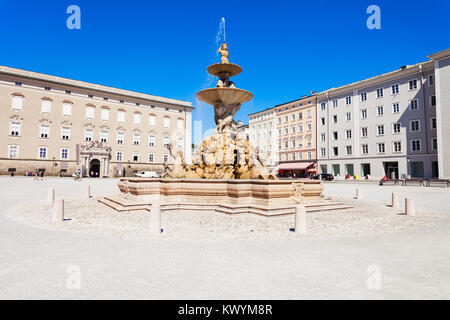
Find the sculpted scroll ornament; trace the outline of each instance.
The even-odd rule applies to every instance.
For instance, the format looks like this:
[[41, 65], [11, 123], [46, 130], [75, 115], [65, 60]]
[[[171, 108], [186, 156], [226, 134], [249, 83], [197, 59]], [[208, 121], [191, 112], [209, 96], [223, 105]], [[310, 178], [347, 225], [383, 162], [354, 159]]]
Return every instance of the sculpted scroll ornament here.
[[297, 202], [295, 203], [302, 203], [303, 201], [302, 195], [303, 191], [303, 184], [301, 183], [294, 183], [292, 184], [293, 188], [293, 194], [292, 198]]

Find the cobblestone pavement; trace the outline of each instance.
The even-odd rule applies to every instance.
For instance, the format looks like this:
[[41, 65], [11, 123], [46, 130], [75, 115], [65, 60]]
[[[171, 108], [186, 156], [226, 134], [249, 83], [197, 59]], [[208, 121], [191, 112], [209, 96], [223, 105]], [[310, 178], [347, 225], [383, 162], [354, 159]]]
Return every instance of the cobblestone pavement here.
[[0, 298], [7, 299], [95, 299], [99, 298], [112, 299], [323, 299], [409, 299], [450, 299], [450, 189], [417, 187], [381, 187], [371, 184], [325, 183], [325, 193], [358, 204], [352, 199], [356, 187], [360, 188], [364, 205], [379, 206], [381, 211], [389, 201], [393, 188], [399, 193], [401, 204], [406, 195], [414, 197], [419, 212], [433, 216], [433, 222], [391, 232], [372, 233], [364, 232], [347, 237], [340, 233], [333, 237], [289, 237], [277, 239], [256, 237], [254, 241], [243, 239], [207, 239], [201, 241], [176, 237], [168, 238], [107, 236], [101, 232], [77, 232], [34, 225], [11, 217], [11, 209], [26, 202], [36, 203], [36, 219], [50, 186], [54, 187], [58, 197], [73, 198], [82, 197], [87, 184], [91, 185], [94, 196], [118, 193], [115, 179], [86, 179], [79, 183], [67, 178], [48, 178], [43, 181], [35, 181], [27, 177], [0, 177]]

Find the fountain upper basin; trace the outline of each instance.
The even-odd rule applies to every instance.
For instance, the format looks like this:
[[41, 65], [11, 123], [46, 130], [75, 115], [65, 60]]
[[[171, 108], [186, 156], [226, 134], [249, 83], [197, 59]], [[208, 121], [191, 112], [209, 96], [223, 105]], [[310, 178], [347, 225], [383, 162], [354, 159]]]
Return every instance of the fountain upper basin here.
[[220, 77], [220, 75], [224, 73], [228, 73], [229, 77], [232, 77], [237, 75], [242, 72], [242, 68], [238, 65], [230, 63], [216, 63], [218, 64], [213, 64], [208, 67], [207, 69], [208, 73], [215, 76]]
[[201, 91], [196, 94], [197, 99], [206, 103], [213, 105], [217, 102], [221, 102], [225, 104], [241, 104], [249, 101], [253, 98], [253, 94], [247, 91], [242, 89], [223, 87], [219, 87], [215, 88], [206, 89]]

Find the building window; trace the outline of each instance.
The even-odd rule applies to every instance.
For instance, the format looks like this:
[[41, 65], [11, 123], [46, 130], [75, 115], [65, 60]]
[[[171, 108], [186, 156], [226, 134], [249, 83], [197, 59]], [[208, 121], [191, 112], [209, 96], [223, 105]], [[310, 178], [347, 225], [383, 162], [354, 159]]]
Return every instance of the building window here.
[[396, 84], [392, 85], [392, 94], [394, 95], [399, 93], [399, 84]]
[[124, 140], [124, 132], [117, 132], [117, 144], [123, 144]]
[[164, 154], [163, 157], [163, 161], [164, 163], [168, 163], [169, 158], [167, 154]]
[[154, 162], [154, 154], [149, 154], [148, 159], [149, 162], [152, 163]]
[[332, 148], [333, 150], [333, 156], [338, 156], [338, 147], [334, 147]]
[[325, 133], [321, 133], [320, 137], [321, 135], [321, 141], [323, 141], [323, 143], [326, 139], [326, 134]]
[[40, 128], [40, 138], [49, 138], [49, 126], [43, 125], [41, 125]]
[[352, 155], [352, 146], [346, 146], [346, 155]]
[[47, 157], [47, 147], [40, 147], [39, 150], [39, 158], [42, 159], [46, 159]]
[[133, 144], [135, 145], [139, 145], [140, 143], [140, 134], [134, 134], [133, 137]]
[[149, 136], [149, 146], [155, 146], [155, 136]]
[[431, 102], [431, 106], [436, 106], [436, 96], [431, 96], [430, 98]]
[[183, 138], [178, 138], [177, 141], [177, 148], [182, 149], [183, 149], [184, 142], [183, 144]]
[[420, 151], [421, 149], [421, 140], [419, 139], [414, 139], [416, 140], [411, 140], [411, 151]]
[[69, 150], [67, 148], [63, 148], [62, 150], [61, 148], [61, 159], [64, 160], [68, 159], [69, 155]]
[[337, 123], [338, 121], [337, 115], [333, 115], [333, 123]]
[[170, 119], [171, 118], [165, 117], [163, 121], [163, 124], [164, 128], [169, 128], [170, 126]]
[[282, 122], [282, 120], [280, 116], [278, 119], [278, 124], [281, 124]]
[[70, 103], [64, 103], [63, 106], [63, 115], [66, 116], [71, 116], [72, 106]]
[[432, 148], [433, 150], [437, 150], [438, 146], [437, 148], [437, 138], [433, 138], [432, 141]]
[[85, 130], [85, 141], [89, 141], [88, 142], [92, 141], [93, 135], [93, 131], [91, 130]]
[[324, 110], [326, 110], [326, 103], [324, 102], [322, 103], [321, 104], [321, 108], [322, 112]]
[[368, 128], [366, 127], [362, 127], [361, 130], [361, 137], [367, 137], [368, 135]]
[[421, 129], [420, 124], [420, 120], [413, 120], [411, 121], [410, 122], [410, 132], [419, 132]]
[[151, 126], [155, 126], [156, 120], [156, 116], [152, 115], [150, 115], [149, 118], [149, 125]]
[[292, 134], [295, 134], [296, 127], [294, 126], [292, 126], [291, 129]]
[[384, 134], [384, 125], [378, 125], [376, 126], [377, 130], [377, 136], [383, 136]]
[[326, 148], [322, 148], [320, 149], [321, 155], [321, 157], [325, 157], [326, 155]]
[[401, 122], [396, 122], [398, 123], [393, 123], [393, 128], [392, 132], [395, 134], [400, 133], [401, 129]]
[[117, 121], [123, 123], [125, 122], [125, 111], [118, 111], [117, 116]]
[[434, 75], [430, 75], [428, 79], [429, 81], [429, 85], [431, 85], [429, 86], [434, 85]]
[[360, 94], [361, 98], [361, 101], [366, 101], [367, 99], [367, 93], [365, 92]]
[[296, 158], [296, 154], [294, 153], [293, 152], [291, 156], [292, 160], [294, 160], [295, 162]]
[[70, 140], [70, 129], [71, 128], [63, 127], [61, 129], [61, 139], [64, 140]]
[[351, 139], [352, 137], [352, 130], [348, 130], [344, 131], [346, 132], [346, 139]]
[[312, 124], [313, 123], [309, 122], [307, 124], [307, 131], [312, 131]]
[[302, 120], [303, 119], [302, 114], [302, 112], [299, 112], [298, 115], [298, 120]]
[[310, 110], [307, 110], [307, 118], [311, 118], [312, 116], [312, 109], [308, 109]]
[[302, 152], [299, 152], [298, 155], [298, 160], [302, 160], [303, 159], [303, 155]]
[[369, 153], [368, 148], [368, 144], [362, 144], [361, 147], [361, 153], [363, 154], [367, 154]]
[[18, 158], [19, 154], [19, 147], [16, 145], [11, 145], [10, 147], [9, 145], [8, 156], [10, 158]]
[[291, 117], [292, 121], [295, 121], [295, 114], [292, 114]]
[[123, 153], [120, 151], [119, 150], [116, 154], [116, 160], [118, 161], [122, 161], [123, 157]]
[[13, 96], [12, 99], [12, 109], [15, 110], [20, 110], [22, 109], [23, 97], [21, 96]]
[[286, 114], [285, 118], [285, 122], [286, 122], [290, 121], [288, 120], [288, 116]]
[[134, 124], [140, 124], [141, 122], [141, 115], [139, 113], [135, 113], [133, 118]]
[[108, 141], [108, 132], [106, 131], [101, 131], [100, 134], [100, 141], [103, 143], [107, 143]]
[[338, 100], [333, 100], [333, 108], [337, 108], [338, 106]]
[[296, 146], [296, 142], [295, 138], [292, 138], [291, 141], [291, 148], [295, 148]]
[[95, 108], [93, 107], [86, 107], [85, 114], [86, 119], [94, 119]]
[[377, 94], [377, 98], [382, 98], [384, 94], [384, 92], [383, 88], [380, 88], [376, 90]]
[[346, 120], [349, 121], [351, 120], [351, 114], [352, 113], [348, 112], [346, 114]]
[[288, 134], [289, 132], [289, 131], [288, 127], [285, 127], [284, 130], [285, 134]]
[[416, 90], [417, 88], [417, 80], [415, 79], [411, 80], [409, 82], [409, 88], [410, 92], [412, 90]]
[[323, 116], [321, 119], [321, 124], [324, 125], [325, 125], [325, 119]]
[[351, 96], [347, 96], [346, 99], [346, 105], [350, 105], [351, 103]]
[[311, 160], [312, 158], [312, 153], [313, 152], [309, 151], [307, 153], [307, 159]]
[[300, 133], [304, 132], [303, 131], [303, 126], [301, 123], [298, 127], [299, 134]]
[[105, 121], [109, 121], [109, 110], [107, 109], [101, 109], [101, 120]]
[[411, 100], [410, 103], [410, 110], [417, 110], [419, 108], [418, 101], [416, 98], [415, 100]]
[[434, 118], [431, 118], [431, 129], [435, 129], [437, 128], [437, 124], [435, 116]]
[[367, 109], [362, 109], [361, 112], [361, 119], [366, 119], [367, 117]]
[[336, 131], [332, 133], [333, 137], [334, 142], [335, 141], [338, 140], [338, 132]]
[[134, 162], [138, 162], [139, 160], [139, 154], [136, 152], [134, 152], [133, 155], [133, 160]]
[[163, 140], [163, 146], [166, 147], [169, 145], [169, 138], [168, 137], [164, 137]]
[[380, 153], [385, 153], [385, 143], [377, 143], [377, 152]]
[[378, 106], [377, 109], [377, 115], [380, 116], [384, 115], [384, 107], [382, 106]]
[[41, 103], [41, 113], [48, 113], [48, 115], [51, 111], [51, 101], [47, 100], [42, 100]]
[[14, 122], [10, 123], [10, 135], [13, 136], [20, 136], [21, 126], [21, 124], [19, 123]]
[[424, 177], [424, 166], [423, 162], [411, 162], [410, 166], [411, 168], [411, 176], [414, 177]]
[[392, 104], [392, 112], [395, 113], [399, 113], [400, 109], [399, 108], [399, 103], [396, 103]]
[[184, 123], [183, 119], [177, 119], [177, 129], [183, 129], [184, 127]]
[[399, 141], [394, 141], [393, 144], [393, 151], [394, 153], [398, 153], [402, 151], [401, 146], [401, 142]]

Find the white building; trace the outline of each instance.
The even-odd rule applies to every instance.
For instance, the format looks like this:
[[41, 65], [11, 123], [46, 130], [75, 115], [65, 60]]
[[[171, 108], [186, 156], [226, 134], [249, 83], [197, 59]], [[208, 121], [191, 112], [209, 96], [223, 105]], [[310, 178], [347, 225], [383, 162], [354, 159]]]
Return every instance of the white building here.
[[[436, 118], [436, 94], [435, 63], [429, 61], [409, 66], [404, 66], [398, 70], [337, 88], [324, 91], [317, 95], [317, 148], [319, 169], [319, 173], [329, 173], [341, 177], [358, 175], [362, 177], [369, 175], [373, 178], [380, 178], [386, 175], [389, 178], [401, 178], [414, 177], [425, 178], [438, 177], [443, 168], [438, 168], [438, 132], [441, 123], [448, 123], [450, 113], [447, 111], [444, 118], [440, 121]], [[448, 82], [449, 70], [448, 60], [439, 60], [438, 65], [444, 68], [442, 74]], [[439, 100], [447, 104], [445, 109], [449, 110], [448, 90], [441, 90], [441, 94], [446, 95]], [[450, 172], [447, 164], [447, 177]], [[442, 89], [443, 84], [439, 83]]]
[[259, 149], [259, 152], [263, 154], [266, 158], [266, 164], [269, 169], [273, 169], [278, 163], [277, 132], [275, 122], [275, 110], [271, 108], [253, 114], [249, 114], [249, 139], [252, 146]]

